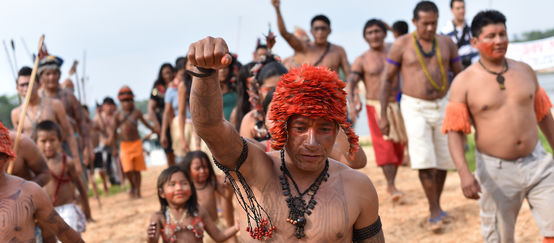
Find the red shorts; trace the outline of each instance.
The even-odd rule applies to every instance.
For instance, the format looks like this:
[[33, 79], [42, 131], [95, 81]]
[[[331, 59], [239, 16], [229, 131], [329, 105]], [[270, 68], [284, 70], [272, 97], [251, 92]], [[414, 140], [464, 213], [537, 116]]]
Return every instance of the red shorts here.
[[404, 151], [405, 143], [396, 143], [390, 140], [385, 140], [378, 125], [375, 108], [370, 105], [366, 105], [367, 114], [368, 118], [368, 123], [372, 141], [372, 146], [374, 150], [376, 162], [378, 166], [381, 166], [389, 164], [394, 164], [398, 165], [402, 164], [404, 156]]

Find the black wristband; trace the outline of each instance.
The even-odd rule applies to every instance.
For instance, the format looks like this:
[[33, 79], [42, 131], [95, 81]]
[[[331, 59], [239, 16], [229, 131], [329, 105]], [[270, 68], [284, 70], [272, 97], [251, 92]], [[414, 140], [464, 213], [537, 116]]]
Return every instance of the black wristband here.
[[208, 77], [215, 73], [216, 70], [214, 69], [204, 68], [196, 66], [195, 66], [197, 70], [201, 72], [201, 73], [194, 72], [189, 70], [186, 70], [186, 72], [190, 75], [195, 77], [202, 78]]

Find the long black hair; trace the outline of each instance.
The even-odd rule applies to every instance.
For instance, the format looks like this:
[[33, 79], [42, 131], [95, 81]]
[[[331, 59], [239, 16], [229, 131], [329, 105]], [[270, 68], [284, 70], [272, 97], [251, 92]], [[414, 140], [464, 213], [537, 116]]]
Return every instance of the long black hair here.
[[217, 181], [215, 173], [211, 162], [208, 156], [205, 152], [198, 150], [194, 151], [191, 151], [186, 154], [183, 160], [182, 168], [190, 174], [191, 172], [192, 161], [197, 158], [206, 163], [207, 167], [208, 167], [209, 175], [207, 181], [207, 183], [213, 183], [215, 189], [216, 188], [217, 190]]
[[243, 118], [251, 109], [251, 105], [249, 101], [249, 97], [247, 84], [248, 82], [248, 78], [252, 75], [251, 70], [254, 65], [256, 65], [256, 62], [251, 62], [242, 66], [239, 73], [236, 88], [237, 95], [236, 116], [236, 124], [234, 124], [237, 131], [240, 131], [240, 126]]
[[183, 169], [182, 167], [173, 165], [167, 168], [161, 172], [157, 180], [157, 189], [158, 197], [161, 207], [161, 212], [165, 213], [169, 205], [166, 199], [161, 197], [160, 193], [163, 193], [163, 189], [165, 184], [170, 180], [172, 175], [180, 172], [184, 174], [190, 185], [191, 190], [191, 194], [189, 198], [185, 203], [185, 207], [187, 211], [187, 215], [192, 217], [198, 210], [198, 201], [195, 187], [188, 172]]
[[175, 70], [173, 66], [169, 63], [163, 63], [160, 68], [159, 70], [158, 77], [153, 86], [162, 85], [165, 87], [166, 84], [164, 80], [163, 79], [163, 69], [166, 68], [170, 68], [172, 72], [175, 72]]

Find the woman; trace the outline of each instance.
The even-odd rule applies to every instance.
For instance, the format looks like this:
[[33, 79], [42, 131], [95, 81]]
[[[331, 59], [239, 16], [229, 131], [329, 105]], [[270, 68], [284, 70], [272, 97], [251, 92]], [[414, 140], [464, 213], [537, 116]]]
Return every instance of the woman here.
[[[158, 77], [153, 86], [148, 104], [148, 109], [147, 116], [150, 121], [153, 122], [156, 129], [160, 129], [162, 121], [164, 110], [165, 104], [164, 100], [167, 89], [170, 82], [174, 79], [175, 73], [173, 66], [169, 63], [165, 63], [160, 66]], [[175, 164], [175, 157], [171, 145], [164, 147], [164, 152], [165, 152], [168, 165]], [[168, 129], [165, 134], [166, 136], [171, 137]]]

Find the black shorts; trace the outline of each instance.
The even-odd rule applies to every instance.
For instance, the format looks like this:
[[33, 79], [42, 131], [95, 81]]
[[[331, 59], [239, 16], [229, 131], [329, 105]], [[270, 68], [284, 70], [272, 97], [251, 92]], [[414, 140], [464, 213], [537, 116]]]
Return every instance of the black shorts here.
[[100, 151], [95, 152], [95, 155], [93, 163], [95, 169], [103, 169], [107, 170], [108, 166], [111, 166], [112, 155], [108, 148], [104, 148]]

